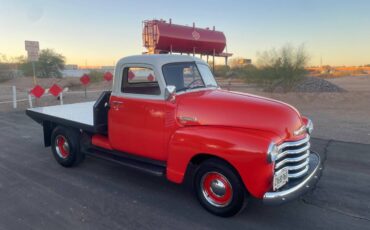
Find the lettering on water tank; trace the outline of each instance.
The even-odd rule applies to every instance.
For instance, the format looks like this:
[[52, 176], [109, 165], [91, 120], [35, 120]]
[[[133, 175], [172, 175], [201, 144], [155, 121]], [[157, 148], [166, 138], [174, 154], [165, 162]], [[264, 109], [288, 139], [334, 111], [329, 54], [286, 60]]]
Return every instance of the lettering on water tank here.
[[195, 40], [199, 40], [200, 38], [200, 34], [196, 31], [195, 30], [192, 32], [192, 36]]

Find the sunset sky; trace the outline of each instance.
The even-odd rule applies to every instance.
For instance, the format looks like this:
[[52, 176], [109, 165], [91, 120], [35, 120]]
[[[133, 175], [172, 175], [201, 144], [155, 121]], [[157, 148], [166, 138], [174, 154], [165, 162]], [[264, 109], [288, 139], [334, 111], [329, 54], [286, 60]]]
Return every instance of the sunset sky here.
[[310, 65], [319, 65], [321, 56], [324, 64], [335, 65], [357, 65], [370, 64], [370, 1], [362, 0], [328, 0], [324, 1], [312, 0], [287, 0], [237, 1], [223, 0], [215, 1], [207, 0], [167, 1], [163, 0], [151, 1], [138, 0], [134, 1], [119, 1], [107, 0], [103, 1], [73, 0], [0, 0], [0, 53], [9, 56], [25, 55], [24, 40], [39, 40], [41, 48], [51, 48], [67, 57], [68, 64], [89, 65], [113, 65], [115, 61], [124, 56], [138, 54], [144, 51], [141, 38], [142, 21], [146, 19], [172, 19], [173, 23], [192, 25], [194, 21], [198, 27], [210, 27], [214, 26], [225, 33], [228, 43], [228, 52], [234, 53], [234, 57], [242, 57], [255, 59], [257, 52], [281, 46], [288, 43], [295, 45], [305, 44], [311, 58]]

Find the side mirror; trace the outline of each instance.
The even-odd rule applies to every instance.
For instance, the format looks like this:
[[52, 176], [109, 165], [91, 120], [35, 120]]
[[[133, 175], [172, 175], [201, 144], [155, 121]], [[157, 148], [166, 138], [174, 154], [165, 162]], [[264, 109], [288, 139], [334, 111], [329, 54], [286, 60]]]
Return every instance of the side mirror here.
[[176, 86], [171, 85], [167, 85], [169, 86], [166, 86], [165, 91], [165, 100], [167, 101], [174, 102], [176, 98]]

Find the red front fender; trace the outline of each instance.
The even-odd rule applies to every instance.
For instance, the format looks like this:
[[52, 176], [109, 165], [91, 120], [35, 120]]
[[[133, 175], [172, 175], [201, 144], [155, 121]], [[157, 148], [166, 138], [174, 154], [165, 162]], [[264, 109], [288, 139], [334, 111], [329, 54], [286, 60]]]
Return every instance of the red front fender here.
[[264, 193], [271, 187], [271, 181], [273, 169], [273, 165], [267, 162], [266, 152], [270, 143], [273, 139], [275, 135], [256, 130], [241, 129], [237, 128], [208, 126], [194, 126], [184, 128], [177, 130], [170, 140], [169, 147], [169, 153], [167, 165], [167, 178], [171, 181], [178, 183], [182, 182], [188, 165], [192, 158], [200, 154], [209, 154], [223, 159], [233, 166], [239, 174], [245, 186], [252, 195], [261, 199]]

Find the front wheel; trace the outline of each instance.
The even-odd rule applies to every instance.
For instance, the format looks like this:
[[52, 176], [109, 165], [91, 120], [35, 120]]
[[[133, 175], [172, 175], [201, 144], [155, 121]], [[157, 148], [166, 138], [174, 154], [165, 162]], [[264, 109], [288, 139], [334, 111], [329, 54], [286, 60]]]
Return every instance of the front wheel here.
[[243, 184], [238, 175], [232, 167], [224, 161], [217, 159], [209, 159], [201, 164], [197, 169], [195, 175], [194, 186], [197, 197], [203, 207], [210, 212], [216, 215], [224, 217], [230, 217], [242, 211], [245, 206], [247, 200], [246, 191]]

